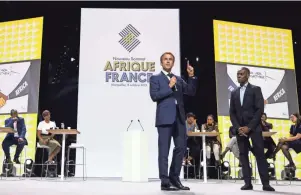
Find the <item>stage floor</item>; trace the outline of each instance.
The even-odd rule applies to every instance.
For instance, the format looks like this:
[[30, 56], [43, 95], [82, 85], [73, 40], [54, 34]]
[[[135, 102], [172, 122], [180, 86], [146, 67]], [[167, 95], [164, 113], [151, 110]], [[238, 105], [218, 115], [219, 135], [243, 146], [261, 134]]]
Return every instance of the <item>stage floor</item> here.
[[[32, 195], [36, 193], [47, 195], [84, 195], [88, 194], [97, 195], [161, 195], [165, 194], [186, 195], [231, 195], [236, 194], [243, 195], [252, 194], [254, 195], [259, 194], [300, 195], [301, 191], [301, 186], [290, 185], [276, 185], [274, 181], [270, 183], [276, 188], [276, 192], [263, 192], [261, 185], [256, 184], [253, 191], [241, 191], [239, 187], [243, 186], [241, 181], [234, 183], [226, 181], [221, 182], [210, 180], [206, 185], [199, 180], [193, 180], [183, 181], [183, 183], [191, 188], [191, 191], [163, 192], [160, 189], [160, 181], [151, 181], [147, 183], [133, 183], [121, 182], [120, 180], [108, 179], [95, 179], [89, 178], [85, 181], [78, 179], [69, 179], [65, 181], [53, 180], [44, 179], [40, 180], [36, 178], [32, 178], [23, 180], [19, 180], [18, 178], [3, 179], [0, 182], [1, 187], [0, 194], [3, 195]], [[288, 182], [281, 182], [281, 184], [284, 184]], [[295, 184], [301, 185], [301, 182]]]

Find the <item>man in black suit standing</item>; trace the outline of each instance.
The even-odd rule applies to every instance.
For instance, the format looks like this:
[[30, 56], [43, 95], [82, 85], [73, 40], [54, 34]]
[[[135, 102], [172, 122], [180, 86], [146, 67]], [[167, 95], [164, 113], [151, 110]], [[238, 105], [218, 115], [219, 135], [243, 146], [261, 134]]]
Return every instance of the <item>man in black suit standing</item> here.
[[262, 133], [261, 122], [261, 116], [264, 111], [264, 101], [260, 86], [251, 85], [248, 81], [250, 74], [250, 69], [243, 67], [237, 73], [237, 77], [240, 87], [231, 92], [230, 107], [230, 117], [233, 127], [237, 133], [237, 138], [240, 154], [239, 154], [242, 167], [243, 175], [245, 184], [240, 190], [252, 190], [253, 188], [251, 181], [251, 175], [248, 155], [250, 146], [249, 138], [251, 138], [254, 152], [258, 166], [258, 168], [264, 191], [276, 191], [269, 185], [268, 166], [267, 161], [264, 154], [264, 145]]

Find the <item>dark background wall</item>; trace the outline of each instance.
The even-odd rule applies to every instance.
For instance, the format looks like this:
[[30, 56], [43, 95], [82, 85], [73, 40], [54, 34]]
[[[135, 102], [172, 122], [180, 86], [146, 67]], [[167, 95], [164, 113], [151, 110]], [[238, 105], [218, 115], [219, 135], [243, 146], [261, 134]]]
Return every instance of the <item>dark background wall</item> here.
[[[301, 3], [297, 2], [169, 2], [59, 2], [0, 2], [0, 22], [42, 16], [44, 16], [44, 26], [40, 91], [40, 99], [39, 106], [40, 110], [49, 109], [52, 113], [52, 118], [59, 123], [64, 121], [67, 126], [76, 127], [77, 123], [77, 109], [78, 77], [80, 34], [80, 10], [82, 7], [109, 8], [180, 8], [181, 59], [184, 64], [187, 57], [195, 68], [196, 74], [199, 78], [199, 88], [196, 96], [189, 99], [186, 104], [186, 110], [196, 113], [200, 122], [205, 122], [207, 114], [212, 114], [216, 115], [216, 96], [213, 38], [213, 19], [281, 28], [291, 29], [293, 33], [295, 60], [298, 90], [299, 97], [300, 79], [300, 60], [301, 42], [301, 26], [299, 22], [301, 15], [300, 9]], [[185, 66], [181, 73], [186, 76]], [[199, 62], [196, 61], [196, 57], [199, 57]]]

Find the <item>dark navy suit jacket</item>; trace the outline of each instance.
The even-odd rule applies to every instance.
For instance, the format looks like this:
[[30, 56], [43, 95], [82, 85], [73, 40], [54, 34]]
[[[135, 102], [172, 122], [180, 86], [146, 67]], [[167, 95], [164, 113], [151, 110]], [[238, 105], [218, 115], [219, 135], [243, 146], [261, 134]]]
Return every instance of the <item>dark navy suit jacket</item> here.
[[[20, 138], [26, 139], [25, 138], [26, 132], [26, 128], [24, 120], [24, 118], [20, 117], [18, 117], [17, 124], [17, 129], [19, 137]], [[11, 118], [5, 120], [5, 127], [12, 127], [10, 128], [14, 129], [14, 124], [13, 126], [14, 120]], [[12, 138], [14, 137], [14, 133], [9, 133], [5, 136], [8, 138], [8, 137], [12, 137]]]
[[[172, 90], [169, 86], [169, 80], [166, 75], [162, 71], [158, 74], [150, 77], [150, 94], [152, 101], [157, 102], [156, 119], [156, 126], [166, 125], [170, 125], [174, 123], [176, 119], [177, 113], [175, 101], [175, 97]], [[177, 81], [176, 85], [177, 91], [179, 94], [179, 99], [178, 97], [177, 102], [179, 109], [181, 118], [184, 124], [185, 121], [185, 114], [183, 98], [184, 94], [192, 96], [195, 95], [197, 83], [196, 77], [188, 78], [187, 84], [180, 76], [176, 76]]]

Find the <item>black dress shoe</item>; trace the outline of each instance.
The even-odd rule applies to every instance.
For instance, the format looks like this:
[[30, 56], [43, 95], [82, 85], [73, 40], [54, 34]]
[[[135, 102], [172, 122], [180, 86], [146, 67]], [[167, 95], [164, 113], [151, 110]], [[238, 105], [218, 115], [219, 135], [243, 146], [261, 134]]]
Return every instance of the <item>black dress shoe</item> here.
[[15, 158], [13, 161], [17, 164], [21, 164], [18, 158]]
[[190, 190], [190, 188], [186, 186], [183, 186], [179, 179], [170, 179], [170, 183], [175, 187], [180, 190]]
[[10, 158], [8, 158], [4, 161], [6, 162], [4, 163], [11, 164], [13, 163]]
[[174, 187], [169, 184], [161, 184], [161, 190], [164, 191], [177, 191], [180, 190]]
[[243, 186], [242, 185], [241, 190], [253, 190], [253, 186], [251, 184], [247, 185], [247, 184]]
[[275, 191], [275, 189], [269, 185], [264, 185], [263, 188], [264, 191]]

